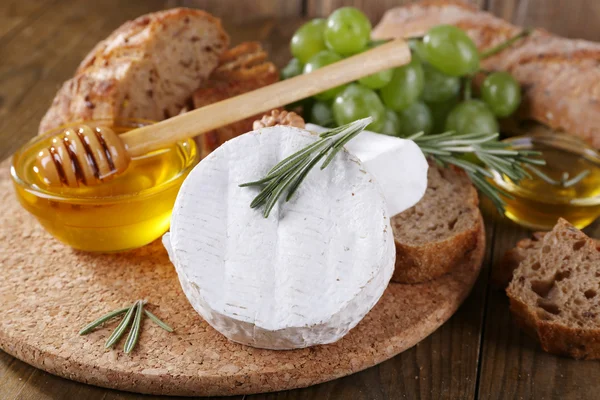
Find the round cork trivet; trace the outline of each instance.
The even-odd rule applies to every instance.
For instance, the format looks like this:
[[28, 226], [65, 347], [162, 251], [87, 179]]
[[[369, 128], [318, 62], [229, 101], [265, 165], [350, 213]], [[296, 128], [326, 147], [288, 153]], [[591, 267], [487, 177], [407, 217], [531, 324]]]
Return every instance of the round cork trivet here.
[[[99, 386], [141, 393], [179, 395], [228, 395], [275, 391], [303, 387], [345, 376], [375, 365], [413, 346], [434, 331], [453, 314], [469, 292], [479, 272], [485, 246], [483, 233], [476, 249], [465, 256], [464, 264], [450, 274], [429, 283], [411, 285], [391, 284], [377, 305], [347, 336], [333, 344], [291, 351], [277, 351], [257, 349], [233, 343], [207, 325], [189, 304], [180, 287], [175, 271], [159, 241], [137, 250], [119, 254], [101, 255], [76, 251], [54, 240], [18, 203], [9, 179], [8, 163], [0, 163], [0, 271], [0, 349], [40, 369], [70, 379]], [[172, 326], [176, 332], [169, 334], [145, 318], [138, 346], [129, 356], [122, 352], [124, 338], [114, 350], [105, 349], [104, 344], [116, 321], [83, 337], [76, 333], [85, 324], [109, 311], [130, 304], [137, 299], [147, 299], [149, 309]]]

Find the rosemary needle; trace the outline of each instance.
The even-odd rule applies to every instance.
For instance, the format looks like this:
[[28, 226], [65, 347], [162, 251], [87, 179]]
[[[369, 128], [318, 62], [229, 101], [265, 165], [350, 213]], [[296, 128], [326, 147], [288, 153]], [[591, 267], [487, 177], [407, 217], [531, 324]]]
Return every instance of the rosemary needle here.
[[106, 314], [82, 328], [79, 332], [79, 335], [85, 335], [89, 333], [94, 329], [105, 322], [111, 319], [128, 311], [131, 307], [124, 307], [126, 308], [119, 309]]
[[135, 346], [139, 337], [139, 334], [141, 325], [141, 321], [143, 313], [143, 302], [138, 300], [136, 304], [137, 306], [136, 311], [133, 323], [126, 340], [124, 347], [124, 351], [126, 354], [131, 352]]
[[149, 311], [145, 309], [144, 308], [144, 313], [154, 322], [160, 327], [166, 331], [169, 332], [173, 332], [173, 328], [172, 328], [167, 324], [161, 320], [155, 315]]
[[125, 331], [130, 321], [138, 303], [137, 301], [136, 304], [128, 310], [125, 316], [111, 335], [108, 339], [105, 345], [106, 348], [112, 347], [121, 337]]

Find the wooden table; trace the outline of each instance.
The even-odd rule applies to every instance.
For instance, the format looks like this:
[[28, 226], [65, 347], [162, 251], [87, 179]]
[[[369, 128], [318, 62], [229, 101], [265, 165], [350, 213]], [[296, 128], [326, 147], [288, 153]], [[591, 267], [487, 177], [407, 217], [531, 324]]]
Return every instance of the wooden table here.
[[[488, 247], [483, 270], [471, 295], [452, 319], [416, 347], [382, 364], [352, 376], [304, 389], [265, 395], [239, 396], [234, 399], [473, 399], [600, 399], [600, 368], [597, 362], [579, 362], [546, 354], [512, 323], [505, 294], [488, 286], [490, 271], [503, 253], [528, 232], [493, 213], [485, 211]], [[232, 17], [225, 21], [234, 43], [243, 40], [262, 40], [277, 64], [283, 65], [289, 57], [287, 46], [293, 31], [309, 16], [327, 13], [341, 3], [363, 5], [361, 1], [292, 1], [258, 0], [239, 2], [232, 8], [226, 1], [210, 0], [169, 1], [159, 0], [130, 1], [108, 0], [93, 2], [82, 0], [63, 1], [51, 0], [3, 0], [0, 6], [0, 159], [6, 158], [37, 131], [37, 126], [61, 82], [69, 78], [78, 63], [91, 47], [124, 21], [145, 13], [181, 4], [198, 6]], [[0, 399], [149, 399], [153, 397], [114, 391], [85, 385], [53, 376], [0, 352]], [[600, 7], [596, 0], [564, 1], [481, 1], [477, 2], [510, 19], [558, 29], [558, 33], [600, 39], [597, 21]], [[367, 10], [372, 18], [380, 16], [383, 9], [399, 2], [386, 0]], [[600, 237], [600, 223], [587, 230], [593, 236]], [[255, 22], [240, 23], [250, 12], [254, 13]]]

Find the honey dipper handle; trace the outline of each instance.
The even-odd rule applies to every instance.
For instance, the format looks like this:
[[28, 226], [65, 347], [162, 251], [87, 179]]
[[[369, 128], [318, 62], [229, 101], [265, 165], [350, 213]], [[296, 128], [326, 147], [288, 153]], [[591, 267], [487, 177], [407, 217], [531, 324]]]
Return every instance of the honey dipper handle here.
[[125, 133], [121, 137], [131, 156], [138, 156], [164, 147], [176, 141], [192, 137], [272, 109], [286, 105], [371, 74], [409, 63], [411, 58], [409, 48], [403, 39], [396, 39], [390, 42], [306, 74], [302, 75], [206, 106], [160, 122]]

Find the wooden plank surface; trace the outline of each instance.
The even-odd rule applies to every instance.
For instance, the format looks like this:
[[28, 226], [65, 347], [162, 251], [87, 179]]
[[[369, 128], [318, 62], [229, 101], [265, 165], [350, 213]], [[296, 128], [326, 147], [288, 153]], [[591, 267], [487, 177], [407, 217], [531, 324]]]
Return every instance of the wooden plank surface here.
[[[483, 271], [473, 293], [450, 321], [416, 347], [380, 365], [355, 375], [309, 388], [281, 393], [236, 397], [232, 399], [415, 399], [515, 399], [594, 399], [600, 397], [600, 369], [595, 362], [580, 362], [544, 354], [535, 342], [524, 335], [511, 321], [505, 293], [488, 288], [488, 279], [493, 263], [518, 240], [530, 233], [490, 212], [486, 217], [487, 237], [490, 244]], [[37, 125], [61, 82], [69, 78], [80, 60], [94, 44], [127, 19], [166, 7], [181, 5], [205, 7], [221, 16], [234, 42], [245, 40], [262, 40], [279, 66], [289, 58], [288, 41], [295, 29], [308, 17], [325, 15], [341, 5], [353, 5], [364, 9], [374, 22], [389, 7], [408, 2], [404, 0], [309, 0], [297, 1], [253, 0], [248, 2], [217, 0], [147, 0], [131, 1], [105, 0], [101, 2], [44, 0], [3, 0], [0, 9], [0, 159], [5, 158], [37, 131]], [[596, 0], [476, 0], [494, 13], [518, 24], [543, 27], [566, 36], [600, 40], [600, 2]], [[0, 399], [152, 399], [157, 398], [97, 388], [55, 377], [0, 352]], [[600, 223], [588, 232], [600, 238]]]

